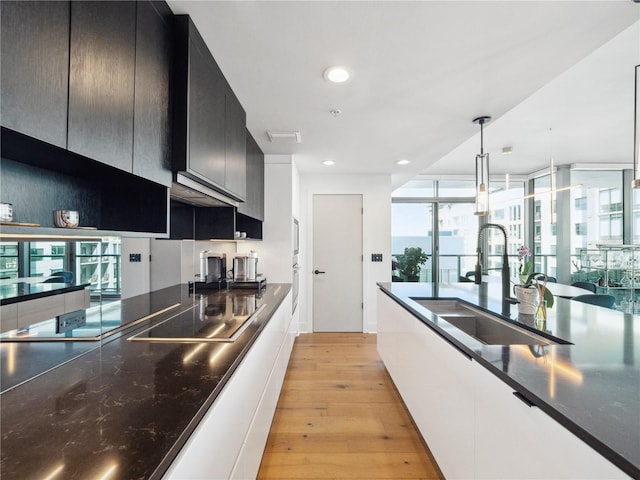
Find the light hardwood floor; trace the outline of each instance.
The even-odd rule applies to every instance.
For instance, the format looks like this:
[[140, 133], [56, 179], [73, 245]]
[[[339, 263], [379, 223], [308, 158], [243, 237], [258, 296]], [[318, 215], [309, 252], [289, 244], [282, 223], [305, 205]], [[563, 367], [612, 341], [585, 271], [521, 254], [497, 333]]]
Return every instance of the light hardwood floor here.
[[346, 479], [441, 479], [441, 475], [408, 414], [377, 352], [375, 335], [355, 333], [316, 333], [300, 335], [296, 340], [257, 479]]

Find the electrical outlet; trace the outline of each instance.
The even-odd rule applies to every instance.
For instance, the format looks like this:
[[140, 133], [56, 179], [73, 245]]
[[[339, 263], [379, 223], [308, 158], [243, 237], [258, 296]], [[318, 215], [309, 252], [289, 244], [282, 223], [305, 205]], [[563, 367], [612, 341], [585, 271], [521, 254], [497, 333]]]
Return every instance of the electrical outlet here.
[[382, 262], [383, 260], [383, 254], [379, 253], [377, 253], [371, 255], [371, 261], [374, 262]]
[[56, 318], [56, 333], [64, 333], [79, 327], [86, 325], [86, 314], [85, 310], [80, 310], [71, 312], [60, 315]]
[[132, 262], [141, 262], [141, 254], [139, 253], [131, 253], [129, 256], [129, 261]]

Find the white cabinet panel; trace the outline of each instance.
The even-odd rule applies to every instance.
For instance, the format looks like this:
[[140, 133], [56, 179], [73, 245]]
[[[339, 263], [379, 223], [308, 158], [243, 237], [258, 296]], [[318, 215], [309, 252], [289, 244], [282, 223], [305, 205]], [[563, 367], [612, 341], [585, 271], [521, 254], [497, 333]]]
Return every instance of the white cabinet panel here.
[[227, 384], [187, 442], [163, 478], [179, 479], [206, 478], [253, 478], [257, 473], [290, 353], [290, 347], [282, 345], [292, 341], [285, 331], [285, 308], [292, 300], [287, 296], [249, 351]]
[[89, 308], [90, 304], [90, 293], [88, 289], [84, 289], [63, 294], [49, 296], [2, 306], [0, 310], [0, 331], [4, 332], [21, 328], [26, 328], [33, 324], [54, 318], [61, 314], [83, 309]]
[[474, 418], [472, 362], [465, 356], [379, 290], [378, 295], [378, 343], [381, 356], [390, 374], [422, 435], [434, 456], [441, 470], [447, 478], [472, 478], [474, 469]]
[[17, 329], [17, 307], [17, 303], [12, 304], [0, 306], [0, 331], [4, 332]]
[[81, 290], [64, 294], [64, 298], [65, 310], [66, 313], [89, 308], [90, 304], [90, 291], [86, 289]]
[[278, 313], [282, 313], [282, 319], [288, 330], [285, 335], [279, 353], [272, 370], [264, 392], [248, 433], [231, 478], [242, 480], [256, 477], [258, 472], [279, 397], [295, 338], [295, 329], [291, 317], [290, 296], [288, 296]]
[[61, 314], [65, 313], [65, 308], [64, 295], [54, 295], [18, 303], [18, 328], [25, 328], [32, 324], [48, 319], [53, 318]]
[[498, 379], [489, 371], [478, 365], [474, 365], [476, 384], [476, 478], [491, 480], [503, 479], [507, 480], [560, 479], [607, 479], [607, 480], [629, 477], [581, 440], [537, 407], [531, 407], [513, 395], [514, 390]]

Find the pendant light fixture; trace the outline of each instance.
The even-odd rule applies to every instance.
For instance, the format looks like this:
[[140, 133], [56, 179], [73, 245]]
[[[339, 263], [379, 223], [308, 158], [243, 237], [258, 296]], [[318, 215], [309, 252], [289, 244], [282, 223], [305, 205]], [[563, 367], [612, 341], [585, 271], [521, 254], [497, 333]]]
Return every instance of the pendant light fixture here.
[[640, 106], [639, 92], [640, 88], [640, 79], [639, 75], [640, 65], [636, 65], [635, 68], [634, 93], [634, 137], [633, 162], [634, 178], [632, 182], [632, 188], [640, 188], [640, 169], [638, 156], [640, 153], [640, 135], [638, 121], [638, 117]]
[[550, 198], [550, 224], [556, 224], [556, 193], [582, 187], [583, 183], [556, 188], [556, 171], [554, 163], [553, 148], [553, 133], [552, 128], [549, 128], [549, 190], [536, 190], [535, 193], [529, 194], [524, 196], [523, 199], [535, 198], [544, 195], [549, 194]]
[[476, 155], [476, 174], [475, 178], [476, 184], [476, 208], [475, 215], [482, 216], [487, 216], [489, 213], [489, 153], [484, 154], [483, 141], [483, 126], [491, 120], [491, 116], [481, 116], [473, 120], [473, 123], [480, 125], [481, 140], [480, 153]]
[[513, 148], [510, 146], [506, 146], [502, 148], [502, 156], [506, 156], [505, 163], [506, 167], [505, 180], [505, 192], [508, 199], [510, 195], [510, 184], [509, 163], [508, 158], [513, 152]]
[[556, 195], [556, 191], [555, 172], [554, 168], [553, 147], [552, 128], [549, 128], [550, 148], [550, 169], [549, 167], [550, 177], [549, 179], [550, 183], [550, 223], [555, 225], [556, 221], [555, 208]]

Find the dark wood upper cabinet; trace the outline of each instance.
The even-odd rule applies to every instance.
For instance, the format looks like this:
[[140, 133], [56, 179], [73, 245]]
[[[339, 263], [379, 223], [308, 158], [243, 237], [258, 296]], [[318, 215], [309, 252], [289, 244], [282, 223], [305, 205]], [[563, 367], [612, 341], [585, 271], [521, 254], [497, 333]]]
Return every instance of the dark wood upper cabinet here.
[[172, 178], [171, 167], [170, 97], [169, 89], [172, 54], [171, 10], [164, 2], [139, 1], [137, 7], [135, 74], [134, 138], [133, 147], [133, 173], [137, 175], [170, 187]]
[[229, 87], [225, 97], [225, 156], [226, 162], [225, 167], [225, 187], [231, 192], [235, 194], [237, 198], [246, 199], [247, 195], [247, 173], [246, 150], [246, 115], [244, 110], [234, 94]]
[[187, 15], [177, 15], [175, 19], [175, 40], [176, 44], [173, 89], [174, 106], [173, 113], [173, 168], [237, 201], [244, 201], [246, 196], [246, 114], [194, 24]]
[[247, 163], [246, 174], [246, 201], [240, 204], [237, 211], [244, 215], [260, 221], [264, 220], [264, 154], [249, 131], [246, 131], [246, 159]]
[[136, 3], [124, 1], [88, 1], [71, 3], [68, 135], [68, 149], [72, 151], [131, 173], [133, 158], [133, 123], [136, 26]]
[[0, 6], [1, 28], [1, 54], [0, 114], [2, 126], [66, 149], [67, 141], [67, 108], [69, 52], [68, 47], [70, 6], [69, 2], [52, 1], [1, 1]]
[[192, 32], [189, 43], [189, 66], [188, 103], [189, 125], [188, 140], [189, 148], [188, 169], [202, 180], [224, 187], [225, 183], [225, 81], [222, 73], [209, 53], [201, 39]]

